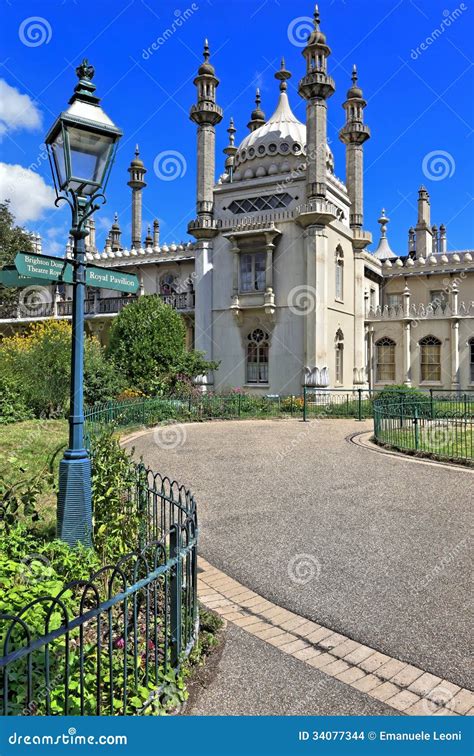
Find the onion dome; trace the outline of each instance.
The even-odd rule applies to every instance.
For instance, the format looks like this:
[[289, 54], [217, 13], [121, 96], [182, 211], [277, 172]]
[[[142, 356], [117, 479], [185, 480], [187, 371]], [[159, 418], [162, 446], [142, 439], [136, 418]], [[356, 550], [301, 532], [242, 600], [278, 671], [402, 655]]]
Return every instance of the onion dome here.
[[313, 16], [314, 20], [314, 29], [309, 36], [306, 44], [309, 46], [319, 44], [326, 45], [326, 37], [324, 33], [320, 30], [320, 17], [319, 8], [316, 3]]
[[354, 63], [351, 79], [352, 79], [352, 84], [351, 88], [347, 91], [347, 99], [353, 99], [357, 98], [359, 99], [363, 99], [363, 93], [361, 89], [357, 84], [358, 79], [357, 68]]
[[205, 39], [204, 44], [204, 50], [203, 52], [204, 62], [198, 70], [198, 75], [205, 75], [207, 74], [215, 76], [215, 70], [213, 66], [209, 63], [210, 53], [208, 41], [209, 40]]
[[255, 101], [256, 105], [256, 109], [253, 110], [251, 114], [251, 119], [247, 125], [250, 131], [254, 131], [266, 122], [265, 114], [260, 107], [261, 101], [260, 91], [257, 87]]
[[131, 166], [142, 167], [144, 166], [144, 164], [140, 157], [139, 148], [138, 144], [136, 144], [135, 152], [135, 156], [133, 160], [131, 162]]

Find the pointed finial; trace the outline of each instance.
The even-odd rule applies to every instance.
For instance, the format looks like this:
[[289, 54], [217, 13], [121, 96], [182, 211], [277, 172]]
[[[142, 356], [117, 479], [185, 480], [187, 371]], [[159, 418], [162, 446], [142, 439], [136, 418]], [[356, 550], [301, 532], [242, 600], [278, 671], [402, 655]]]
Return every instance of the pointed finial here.
[[114, 223], [117, 224], [118, 222], [118, 214], [116, 211], [114, 214]]
[[257, 106], [258, 109], [262, 101], [261, 100], [260, 90], [257, 86], [256, 91], [256, 93], [255, 102]]
[[353, 84], [355, 85], [358, 79], [357, 68], [356, 64], [353, 65], [351, 80], [352, 79]]
[[281, 60], [281, 65], [280, 70], [275, 73], [275, 78], [280, 81], [280, 91], [282, 92], [286, 91], [287, 87], [286, 79], [291, 78], [291, 72], [288, 71], [285, 66], [285, 60], [283, 57]]
[[208, 40], [207, 37], [204, 41], [204, 47], [203, 56], [206, 63], [208, 62], [210, 55], [210, 53]]
[[386, 215], [386, 213], [385, 208], [382, 208], [381, 215], [378, 220], [378, 222], [381, 226], [381, 237], [384, 238], [386, 237], [387, 225], [389, 221], [389, 219]]
[[231, 117], [227, 131], [229, 135], [229, 144], [230, 146], [234, 146], [234, 144], [236, 129], [234, 125], [234, 121], [233, 117]]
[[91, 81], [94, 76], [95, 70], [93, 66], [89, 64], [88, 59], [84, 58], [80, 66], [76, 67], [76, 74], [79, 79]]
[[137, 142], [135, 149], [135, 156], [138, 157], [139, 157], [139, 146]]
[[319, 30], [320, 21], [320, 17], [319, 8], [317, 4], [315, 5], [314, 14], [314, 20], [315, 30]]

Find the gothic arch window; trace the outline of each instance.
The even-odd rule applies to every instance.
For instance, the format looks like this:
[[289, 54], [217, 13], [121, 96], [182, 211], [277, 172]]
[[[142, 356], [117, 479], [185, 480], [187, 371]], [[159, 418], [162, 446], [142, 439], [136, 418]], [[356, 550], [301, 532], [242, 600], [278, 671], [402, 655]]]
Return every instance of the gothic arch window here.
[[343, 362], [344, 338], [343, 331], [340, 329], [336, 332], [335, 341], [335, 382], [338, 384], [343, 384], [343, 375], [344, 377]]
[[344, 291], [344, 254], [341, 246], [340, 245], [336, 248], [335, 259], [335, 296], [336, 300], [343, 301]]
[[395, 364], [396, 342], [387, 337], [383, 337], [376, 342], [376, 382], [384, 382], [395, 381], [396, 373]]
[[423, 338], [419, 341], [420, 353], [421, 381], [437, 382], [441, 381], [441, 341], [437, 338], [431, 335]]
[[469, 349], [469, 362], [470, 374], [469, 372], [470, 379], [470, 383], [474, 383], [474, 338], [471, 338], [468, 343]]
[[256, 328], [247, 336], [247, 372], [246, 381], [250, 384], [268, 384], [269, 345], [269, 335], [262, 328]]
[[161, 276], [159, 284], [160, 294], [162, 296], [169, 296], [175, 293], [177, 288], [178, 276], [172, 273], [166, 273]]

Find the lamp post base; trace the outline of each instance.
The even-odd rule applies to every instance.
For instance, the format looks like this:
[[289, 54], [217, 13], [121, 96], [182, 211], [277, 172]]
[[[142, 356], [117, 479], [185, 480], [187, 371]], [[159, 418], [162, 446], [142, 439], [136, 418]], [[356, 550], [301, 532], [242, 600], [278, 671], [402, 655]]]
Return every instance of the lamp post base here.
[[86, 546], [92, 546], [92, 513], [91, 490], [91, 463], [86, 451], [78, 452], [72, 452], [67, 450], [59, 465], [59, 483], [57, 525], [57, 537], [74, 547], [79, 542]]

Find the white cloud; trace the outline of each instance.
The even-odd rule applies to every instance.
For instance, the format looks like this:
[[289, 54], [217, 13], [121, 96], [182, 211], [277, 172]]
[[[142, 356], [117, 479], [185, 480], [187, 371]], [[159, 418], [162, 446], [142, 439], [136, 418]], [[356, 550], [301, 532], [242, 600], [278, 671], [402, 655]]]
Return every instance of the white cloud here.
[[0, 139], [7, 132], [20, 129], [35, 130], [40, 128], [42, 123], [42, 117], [40, 112], [35, 104], [29, 95], [20, 93], [17, 89], [9, 85], [4, 79], [0, 79]]
[[13, 165], [0, 162], [0, 203], [9, 198], [11, 210], [15, 217], [17, 223], [21, 224], [39, 219], [47, 209], [53, 209], [56, 196], [53, 188], [46, 184], [43, 178], [33, 171], [20, 165]]

